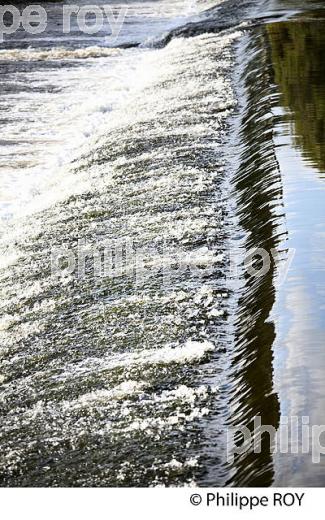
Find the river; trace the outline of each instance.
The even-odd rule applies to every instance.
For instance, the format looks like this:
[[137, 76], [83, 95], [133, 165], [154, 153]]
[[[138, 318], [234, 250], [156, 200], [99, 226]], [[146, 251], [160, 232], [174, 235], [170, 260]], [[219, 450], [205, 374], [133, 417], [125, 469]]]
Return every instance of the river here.
[[[62, 3], [45, 3], [49, 21], [45, 34], [29, 37], [21, 30], [5, 38], [0, 50], [1, 170], [0, 206], [1, 228], [0, 415], [0, 478], [3, 486], [221, 486], [324, 485], [324, 459], [313, 447], [313, 431], [309, 428], [303, 442], [300, 435], [304, 427], [324, 424], [324, 254], [324, 110], [325, 80], [322, 61], [324, 13], [321, 2], [274, 1], [226, 2], [127, 1], [128, 10], [119, 37], [107, 41], [108, 26], [97, 35], [84, 35], [75, 25], [69, 35], [62, 37]], [[275, 450], [268, 434], [262, 437], [260, 454], [251, 448], [231, 456], [230, 443], [235, 431], [244, 427], [253, 433], [255, 416], [281, 436], [289, 420], [288, 443]], [[269, 267], [255, 276], [244, 267], [248, 253], [263, 249], [269, 256]], [[126, 4], [110, 2], [117, 9]]]

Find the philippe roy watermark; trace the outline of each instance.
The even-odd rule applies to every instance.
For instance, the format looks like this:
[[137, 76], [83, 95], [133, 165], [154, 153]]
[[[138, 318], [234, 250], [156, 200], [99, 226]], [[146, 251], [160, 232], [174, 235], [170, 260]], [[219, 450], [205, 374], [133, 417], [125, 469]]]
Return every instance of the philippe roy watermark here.
[[[311, 455], [312, 462], [316, 464], [320, 463], [321, 457], [325, 455], [325, 425], [311, 425], [309, 416], [302, 416], [282, 417], [278, 429], [271, 425], [262, 425], [261, 416], [255, 416], [253, 423], [253, 428], [249, 429], [246, 425], [227, 429], [227, 461], [232, 464], [236, 457], [251, 453], [258, 454], [265, 451], [262, 447], [263, 440], [268, 436], [268, 441], [270, 448], [270, 453], [275, 454]], [[323, 434], [323, 444], [320, 440]]]
[[[63, 35], [70, 34], [72, 30], [89, 35], [95, 35], [107, 30], [106, 39], [111, 42], [115, 40], [120, 33], [126, 18], [128, 11], [128, 5], [115, 6], [107, 5], [86, 5], [82, 6], [69, 4], [62, 6], [62, 17], [60, 26], [62, 30]], [[45, 32], [49, 23], [48, 14], [45, 8], [40, 5], [33, 4], [22, 8], [12, 5], [0, 5], [0, 42], [4, 41], [5, 37], [14, 34], [19, 30], [23, 30], [30, 35], [39, 35]]]
[[154, 243], [140, 245], [131, 239], [119, 240], [102, 240], [97, 243], [87, 243], [84, 239], [80, 239], [74, 247], [62, 246], [51, 248], [51, 274], [55, 277], [60, 277], [72, 276], [78, 279], [89, 278], [114, 278], [124, 276], [133, 278], [137, 285], [147, 279], [162, 274], [162, 285], [169, 286], [171, 280], [174, 276], [181, 277], [184, 273], [194, 276], [207, 276], [212, 275], [219, 269], [229, 277], [236, 278], [242, 273], [251, 277], [258, 278], [266, 275], [276, 268], [277, 284], [281, 285], [286, 277], [295, 252], [291, 249], [287, 251], [284, 260], [276, 249], [269, 252], [262, 248], [256, 248], [241, 255], [235, 250], [225, 251], [213, 250], [206, 246], [192, 250], [181, 249], [168, 242]]

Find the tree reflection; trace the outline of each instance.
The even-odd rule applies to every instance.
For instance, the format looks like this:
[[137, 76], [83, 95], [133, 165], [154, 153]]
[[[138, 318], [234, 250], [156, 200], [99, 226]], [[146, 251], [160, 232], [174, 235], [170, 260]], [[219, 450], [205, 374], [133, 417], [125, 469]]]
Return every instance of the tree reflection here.
[[[296, 147], [300, 149], [306, 159], [323, 173], [325, 173], [325, 63], [323, 59], [325, 46], [325, 22], [317, 19], [317, 13], [313, 13], [305, 20], [298, 20], [272, 24], [267, 27], [268, 38], [270, 43], [275, 79], [282, 92], [282, 102], [290, 111], [292, 115], [294, 142]], [[316, 18], [311, 21], [312, 16]]]

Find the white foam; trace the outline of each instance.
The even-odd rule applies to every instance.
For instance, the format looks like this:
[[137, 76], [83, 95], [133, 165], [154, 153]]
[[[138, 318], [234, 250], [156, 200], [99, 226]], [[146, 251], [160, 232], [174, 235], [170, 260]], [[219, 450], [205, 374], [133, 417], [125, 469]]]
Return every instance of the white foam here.
[[163, 464], [163, 467], [170, 469], [180, 469], [190, 467], [188, 468], [197, 467], [198, 465], [198, 459], [197, 457], [193, 457], [189, 459], [188, 459], [183, 462], [178, 461], [176, 458], [171, 459], [171, 461], [167, 463]]
[[74, 60], [114, 56], [120, 56], [122, 52], [120, 49], [106, 47], [92, 46], [73, 50], [62, 47], [55, 47], [51, 49], [38, 50], [30, 48], [28, 49], [4, 49], [0, 50], [0, 60], [7, 61], [15, 61], [19, 60], [26, 61], [39, 61], [58, 60], [62, 61], [76, 59]]
[[85, 394], [81, 396], [75, 401], [68, 401], [63, 403], [62, 407], [70, 409], [87, 407], [96, 405], [97, 407], [101, 403], [106, 403], [112, 400], [119, 400], [131, 397], [140, 393], [146, 388], [147, 384], [142, 381], [141, 382], [128, 380], [121, 383], [115, 387], [111, 389], [107, 389], [94, 391], [90, 393]]
[[127, 432], [140, 431], [148, 436], [155, 436], [157, 432], [166, 429], [184, 429], [185, 424], [202, 418], [210, 414], [210, 410], [206, 407], [200, 408], [195, 408], [188, 414], [182, 412], [178, 412], [166, 418], [156, 417], [147, 418], [142, 420], [136, 419], [124, 430]]
[[0, 320], [0, 331], [5, 331], [9, 329], [15, 322], [12, 317], [13, 316], [7, 315], [3, 316], [2, 316]]
[[148, 367], [154, 365], [168, 365], [172, 363], [182, 364], [201, 361], [208, 353], [214, 351], [215, 347], [213, 343], [209, 341], [200, 342], [189, 340], [183, 345], [178, 345], [174, 347], [169, 345], [158, 349], [144, 349], [134, 352], [128, 352], [123, 354], [107, 355], [102, 358], [88, 358], [81, 362], [70, 366], [66, 366], [64, 370], [59, 376], [55, 376], [55, 379], [61, 380], [70, 377], [76, 378], [93, 371], [100, 373], [101, 371], [112, 370], [118, 368], [127, 368], [144, 366]]

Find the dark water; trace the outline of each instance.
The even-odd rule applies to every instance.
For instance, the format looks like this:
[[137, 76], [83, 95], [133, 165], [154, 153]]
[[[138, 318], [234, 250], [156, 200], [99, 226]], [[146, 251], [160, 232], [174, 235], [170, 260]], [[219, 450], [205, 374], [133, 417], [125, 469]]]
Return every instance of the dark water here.
[[[325, 358], [324, 354], [325, 334], [324, 312], [325, 308], [324, 235], [325, 228], [324, 191], [324, 168], [325, 138], [324, 129], [325, 87], [325, 71], [323, 59], [325, 41], [324, 37], [325, 19], [323, 11], [304, 16], [291, 24], [278, 25], [269, 28], [268, 33], [274, 70], [274, 77], [280, 92], [280, 105], [283, 110], [282, 124], [277, 131], [276, 141], [279, 165], [283, 174], [284, 206], [286, 210], [287, 246], [296, 252], [287, 278], [280, 292], [279, 302], [274, 311], [278, 324], [278, 336], [274, 346], [275, 358], [275, 383], [281, 402], [282, 415], [308, 417], [311, 425], [325, 425], [324, 384]], [[293, 485], [324, 485], [325, 464], [324, 455], [316, 465], [308, 454], [301, 456], [275, 457], [276, 480], [283, 485], [289, 480]], [[319, 440], [324, 447], [324, 433]]]
[[[311, 430], [306, 433], [307, 453], [302, 453], [302, 416], [308, 425], [323, 425], [325, 421], [324, 377], [325, 369], [324, 345], [325, 333], [324, 309], [325, 283], [324, 260], [324, 141], [325, 71], [323, 59], [324, 51], [324, 11], [318, 10], [296, 15], [293, 20], [269, 24], [254, 33], [247, 44], [246, 50], [250, 56], [244, 72], [247, 97], [247, 103], [242, 121], [241, 140], [243, 150], [235, 185], [237, 195], [240, 221], [246, 236], [245, 245], [247, 249], [262, 247], [269, 251], [274, 248], [279, 251], [286, 274], [280, 284], [273, 262], [266, 275], [257, 280], [248, 278], [239, 305], [239, 313], [233, 362], [234, 383], [233, 398], [234, 411], [232, 420], [253, 430], [254, 415], [260, 415], [264, 425], [271, 425], [279, 432], [289, 418], [288, 448], [270, 455], [270, 441], [267, 433], [263, 438], [261, 455], [250, 453], [238, 457], [234, 464], [235, 474], [230, 482], [237, 485], [299, 485], [322, 486], [325, 482], [323, 456], [317, 463], [313, 462], [312, 437]], [[324, 435], [319, 439], [324, 444]]]

